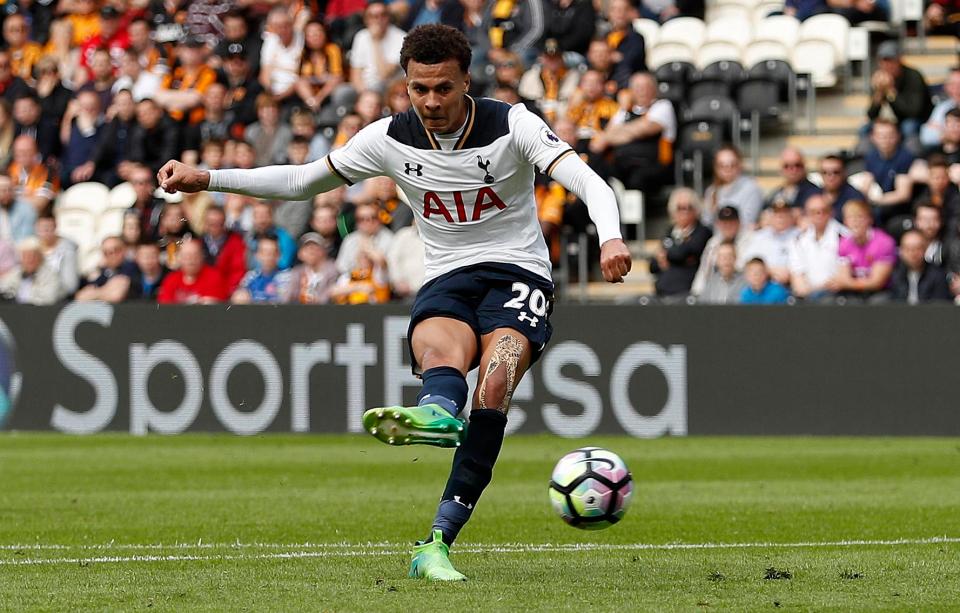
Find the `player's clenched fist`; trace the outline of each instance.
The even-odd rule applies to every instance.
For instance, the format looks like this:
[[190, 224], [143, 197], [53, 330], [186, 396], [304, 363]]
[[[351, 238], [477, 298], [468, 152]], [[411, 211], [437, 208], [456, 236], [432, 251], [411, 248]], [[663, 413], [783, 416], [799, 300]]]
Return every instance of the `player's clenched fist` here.
[[610, 239], [603, 243], [601, 247], [601, 268], [604, 278], [607, 282], [616, 283], [623, 282], [623, 277], [631, 270], [632, 260], [629, 250], [625, 244], [621, 239]]
[[197, 169], [175, 160], [170, 160], [158, 171], [158, 186], [168, 193], [181, 192], [193, 193], [205, 190], [209, 187], [210, 176], [208, 171]]

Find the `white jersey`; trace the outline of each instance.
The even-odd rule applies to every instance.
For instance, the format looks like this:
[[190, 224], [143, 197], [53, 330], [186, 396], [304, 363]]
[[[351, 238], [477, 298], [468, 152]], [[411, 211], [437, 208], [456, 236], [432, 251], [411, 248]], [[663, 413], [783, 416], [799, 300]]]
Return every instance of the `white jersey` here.
[[521, 105], [513, 106], [494, 100], [468, 98], [466, 121], [457, 140], [445, 148], [437, 138], [425, 129], [414, 110], [377, 121], [358, 132], [345, 146], [329, 153], [326, 159], [330, 169], [349, 184], [380, 175], [390, 176], [406, 196], [417, 219], [417, 226], [425, 247], [427, 280], [468, 265], [489, 262], [514, 264], [547, 279], [551, 279], [551, 262], [538, 219], [534, 188], [535, 167], [548, 175], [561, 159], [575, 152], [550, 130], [542, 120]]

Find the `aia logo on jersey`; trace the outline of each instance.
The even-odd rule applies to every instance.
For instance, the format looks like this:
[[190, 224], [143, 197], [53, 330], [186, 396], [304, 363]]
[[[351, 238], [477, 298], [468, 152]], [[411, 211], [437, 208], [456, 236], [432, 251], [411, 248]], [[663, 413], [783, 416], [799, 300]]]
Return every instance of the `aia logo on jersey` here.
[[[483, 211], [493, 208], [500, 210], [505, 209], [506, 205], [491, 187], [483, 187], [477, 192], [471, 213], [468, 218], [467, 208], [461, 192], [457, 191], [453, 193], [454, 202], [452, 207], [447, 205], [436, 192], [429, 191], [424, 194], [424, 202], [423, 215], [424, 219], [429, 219], [431, 215], [440, 215], [449, 223], [472, 221], [480, 221]], [[456, 219], [452, 214], [456, 212]]]

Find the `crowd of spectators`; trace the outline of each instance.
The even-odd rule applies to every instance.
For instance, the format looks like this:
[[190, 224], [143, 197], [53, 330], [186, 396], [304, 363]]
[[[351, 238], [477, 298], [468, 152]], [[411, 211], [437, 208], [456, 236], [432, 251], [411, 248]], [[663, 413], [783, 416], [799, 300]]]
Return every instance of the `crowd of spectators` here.
[[[768, 196], [744, 170], [740, 152], [725, 146], [714, 157], [712, 179], [704, 194], [670, 187], [678, 120], [672, 103], [657, 98], [659, 84], [646, 67], [643, 37], [631, 27], [636, 18], [704, 17], [699, 0], [264, 0], [62, 0], [30, 3], [20, 0], [0, 11], [0, 216], [0, 297], [40, 305], [65, 300], [156, 300], [163, 303], [372, 303], [411, 298], [423, 282], [422, 248], [411, 215], [390, 178], [376, 178], [303, 201], [276, 202], [216, 193], [169, 197], [157, 191], [155, 173], [169, 158], [211, 169], [315, 162], [373, 121], [411, 108], [398, 56], [404, 33], [419, 24], [443, 23], [462, 30], [472, 43], [471, 94], [523, 105], [539, 115], [604, 178], [617, 178], [629, 189], [670, 196], [668, 209], [674, 224], [651, 264], [661, 297], [714, 296], [721, 302], [835, 298], [879, 300], [906, 282], [906, 299], [916, 301], [917, 271], [882, 236], [912, 244], [922, 237], [926, 265], [950, 269], [953, 294], [960, 290], [952, 275], [960, 266], [960, 241], [953, 240], [960, 174], [960, 73], [952, 74], [945, 87], [948, 99], [933, 109], [920, 74], [902, 64], [898, 48], [881, 46], [868, 125], [864, 129], [866, 180], [853, 187], [843, 175], [845, 159], [825, 157], [817, 184], [808, 179], [801, 151], [783, 152], [784, 185]], [[97, 268], [85, 267], [75, 245], [58, 234], [54, 210], [58, 195], [74, 184], [130, 185], [135, 196], [119, 233], [102, 240]], [[583, 202], [548, 177], [538, 175], [536, 193], [541, 226], [556, 265], [565, 265], [560, 248], [561, 232], [584, 233], [590, 224]], [[825, 6], [786, 2], [785, 11], [884, 11], [882, 2], [830, 0]], [[840, 264], [828, 274], [825, 254], [797, 263], [797, 244], [823, 250], [835, 245]], [[851, 217], [865, 209], [877, 227], [857, 232]], [[817, 207], [829, 209], [832, 225], [817, 230]], [[924, 267], [924, 278], [941, 273]]]

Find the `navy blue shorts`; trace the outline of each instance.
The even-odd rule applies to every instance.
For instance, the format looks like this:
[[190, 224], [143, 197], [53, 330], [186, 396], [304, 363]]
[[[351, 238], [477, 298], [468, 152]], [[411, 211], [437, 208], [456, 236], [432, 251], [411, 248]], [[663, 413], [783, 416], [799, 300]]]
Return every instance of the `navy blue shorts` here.
[[[420, 289], [413, 304], [407, 337], [414, 374], [421, 373], [412, 349], [413, 330], [419, 322], [432, 317], [446, 317], [463, 321], [473, 329], [479, 342], [480, 336], [499, 328], [512, 328], [524, 335], [530, 342], [532, 350], [531, 364], [538, 360], [552, 334], [552, 326], [549, 321], [554, 301], [554, 283], [513, 264], [485, 263], [456, 269], [431, 280]], [[478, 365], [480, 356], [478, 352], [471, 369]]]

